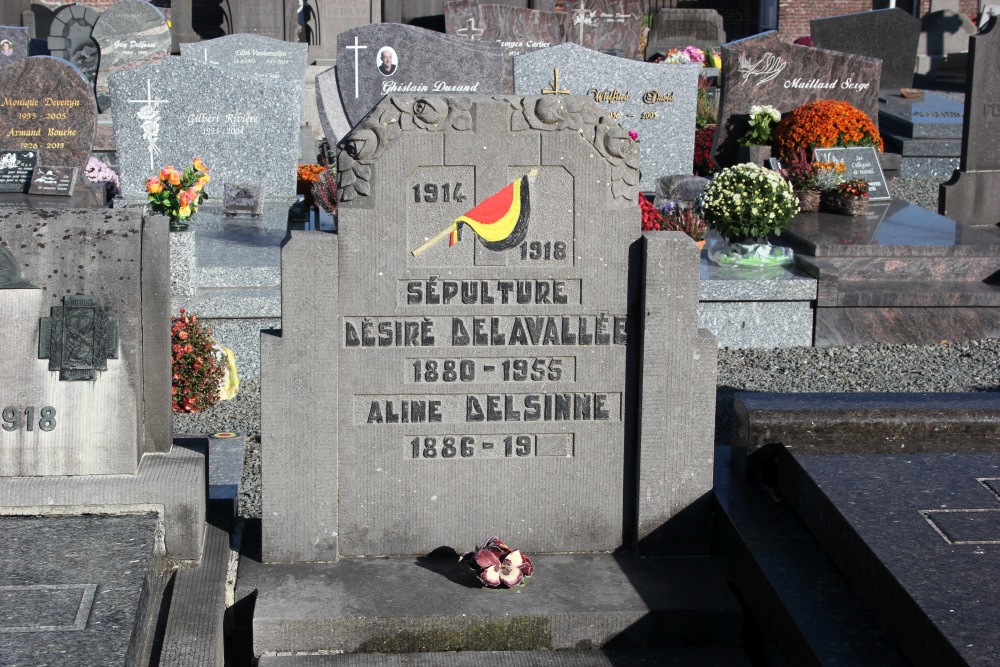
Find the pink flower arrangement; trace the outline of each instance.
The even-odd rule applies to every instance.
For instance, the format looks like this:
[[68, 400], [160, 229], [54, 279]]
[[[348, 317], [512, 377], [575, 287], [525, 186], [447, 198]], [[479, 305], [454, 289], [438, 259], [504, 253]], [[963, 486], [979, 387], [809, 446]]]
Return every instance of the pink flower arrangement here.
[[461, 556], [463, 561], [472, 556], [473, 569], [480, 580], [485, 586], [494, 588], [504, 586], [509, 588], [524, 585], [525, 579], [530, 577], [534, 571], [530, 558], [519, 550], [512, 550], [497, 537], [488, 538], [485, 543], [474, 551]]
[[705, 63], [705, 55], [703, 51], [697, 47], [690, 44], [681, 51], [688, 57], [691, 62]]

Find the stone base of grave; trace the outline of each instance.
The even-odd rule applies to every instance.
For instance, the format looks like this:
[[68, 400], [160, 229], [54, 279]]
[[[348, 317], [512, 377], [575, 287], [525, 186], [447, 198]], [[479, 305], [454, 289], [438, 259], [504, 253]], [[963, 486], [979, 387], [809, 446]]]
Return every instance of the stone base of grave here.
[[[996, 426], [996, 394], [793, 395], [740, 395], [732, 466], [724, 464], [730, 448], [721, 448], [716, 457], [717, 545], [728, 574], [781, 664], [927, 665], [988, 665], [994, 663], [1000, 632], [990, 620], [996, 613], [996, 597], [982, 592], [993, 590], [991, 560], [1000, 555], [1000, 444]], [[745, 440], [772, 443], [750, 453], [753, 483], [740, 480], [741, 450], [752, 449]]]
[[206, 478], [205, 450], [175, 444], [167, 454], [146, 454], [140, 463], [137, 474], [69, 477], [0, 477], [0, 515], [38, 515], [119, 514], [141, 512], [156, 512], [160, 518], [166, 555], [173, 560], [197, 561], [201, 558], [204, 542]]
[[993, 227], [972, 227], [897, 200], [870, 203], [867, 215], [855, 217], [823, 213], [800, 213], [780, 238], [795, 248], [798, 266], [818, 279], [814, 345], [819, 346], [846, 346], [870, 343], [921, 344], [1000, 337], [1000, 287], [993, 277], [1000, 262], [1000, 229]]
[[[295, 652], [399, 653], [455, 651], [650, 650], [671, 647], [711, 647], [737, 654], [741, 641], [741, 610], [712, 561], [706, 558], [640, 559], [621, 554], [533, 555], [536, 573], [524, 587], [508, 590], [485, 589], [452, 551], [439, 557], [346, 560], [329, 564], [262, 565], [245, 557], [241, 562], [236, 599], [245, 601], [257, 594], [252, 616], [253, 651], [256, 656]], [[606, 664], [592, 661], [565, 664]]]
[[611, 667], [625, 665], [640, 667], [747, 667], [751, 664], [739, 649], [727, 647], [677, 647], [670, 649], [656, 649], [644, 651], [508, 651], [490, 652], [472, 651], [406, 654], [402, 655], [382, 654], [303, 655], [289, 656], [262, 656], [258, 662], [258, 667], [396, 667], [403, 665], [418, 665], [422, 667]]
[[978, 226], [988, 226], [995, 229], [1000, 221], [1000, 171], [962, 171], [956, 170], [949, 181], [941, 185], [939, 191], [939, 212], [965, 225]]

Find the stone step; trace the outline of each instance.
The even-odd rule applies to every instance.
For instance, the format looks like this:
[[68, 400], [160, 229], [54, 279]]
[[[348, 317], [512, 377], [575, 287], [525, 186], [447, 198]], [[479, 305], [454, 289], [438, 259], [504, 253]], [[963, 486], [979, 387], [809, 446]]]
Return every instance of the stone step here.
[[944, 137], [930, 138], [915, 138], [903, 136], [889, 131], [880, 131], [886, 149], [899, 154], [904, 157], [945, 157], [958, 158], [961, 154], [961, 138], [948, 138]]
[[262, 656], [258, 663], [258, 667], [612, 667], [625, 665], [639, 667], [750, 667], [750, 662], [737, 647], [678, 647], [669, 649], [652, 649], [645, 651], [502, 651], [492, 652], [474, 651], [402, 654], [359, 654], [276, 656]]
[[914, 665], [941, 667], [991, 667], [997, 664], [1000, 634], [994, 619], [1000, 610], [995, 592], [996, 564], [1000, 547], [1000, 453], [937, 453], [808, 455], [781, 448], [775, 452], [778, 494], [790, 505], [861, 597], [869, 604], [898, 647]]
[[856, 453], [978, 452], [1000, 452], [1000, 393], [778, 393], [737, 393], [734, 399], [734, 429], [733, 458], [737, 470], [753, 479], [765, 472], [770, 446], [779, 443], [797, 452], [814, 454]]
[[743, 482], [730, 467], [730, 446], [716, 447], [715, 464], [715, 550], [731, 583], [747, 607], [748, 626], [755, 629], [748, 634], [757, 637], [757, 653], [774, 657], [770, 664], [795, 665], [850, 665], [854, 667], [902, 667], [909, 664], [901, 655], [871, 611], [852, 590], [849, 583], [811, 535], [788, 504], [780, 501], [769, 487]]
[[624, 554], [534, 555], [535, 573], [526, 586], [512, 590], [484, 589], [451, 550], [445, 558], [350, 559], [334, 563], [263, 565], [245, 557], [241, 562], [237, 598], [253, 588], [257, 594], [253, 617], [254, 654], [341, 652], [407, 653], [464, 650], [529, 650], [662, 647], [667, 646], [739, 646], [741, 629], [741, 609], [710, 558], [639, 559]]
[[280, 267], [266, 267], [244, 266], [242, 267], [202, 267], [198, 269], [198, 275], [196, 287], [201, 289], [234, 287], [263, 288], [280, 286]]

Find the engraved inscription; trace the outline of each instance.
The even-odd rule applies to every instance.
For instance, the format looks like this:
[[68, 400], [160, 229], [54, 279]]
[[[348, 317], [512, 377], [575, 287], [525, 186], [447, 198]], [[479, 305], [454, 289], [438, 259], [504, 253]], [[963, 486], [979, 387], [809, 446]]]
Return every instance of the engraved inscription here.
[[30, 432], [36, 429], [45, 432], [53, 431], [56, 426], [56, 409], [50, 406], [44, 406], [38, 409], [33, 405], [23, 407], [15, 406], [7, 406], [2, 409], [2, 422], [0, 426], [4, 431], [13, 432], [22, 430]]
[[574, 456], [574, 434], [477, 434], [475, 435], [413, 435], [409, 436], [410, 458], [414, 459], [447, 461], [454, 460], [491, 458], [524, 459], [531, 457], [559, 457], [570, 458]]
[[405, 381], [412, 384], [524, 382], [571, 382], [576, 380], [576, 357], [547, 357], [499, 358], [408, 358], [405, 374]]
[[344, 345], [348, 348], [415, 347], [544, 346], [593, 346], [626, 345], [626, 316], [603, 313], [596, 315], [466, 317], [405, 319], [369, 317], [344, 317]]
[[401, 395], [382, 396], [359, 394], [354, 398], [354, 423], [367, 425], [390, 424], [440, 423], [535, 422], [617, 422], [621, 420], [622, 394], [613, 392], [540, 392], [536, 393], [472, 394], [446, 394], [415, 396]]

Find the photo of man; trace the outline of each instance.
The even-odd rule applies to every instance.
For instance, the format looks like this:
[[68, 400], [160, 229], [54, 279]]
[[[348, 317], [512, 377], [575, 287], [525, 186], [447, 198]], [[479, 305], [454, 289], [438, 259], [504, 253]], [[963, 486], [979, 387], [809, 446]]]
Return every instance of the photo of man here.
[[387, 46], [382, 48], [378, 51], [377, 56], [379, 62], [378, 71], [384, 76], [390, 76], [397, 70], [397, 55], [393, 48]]

